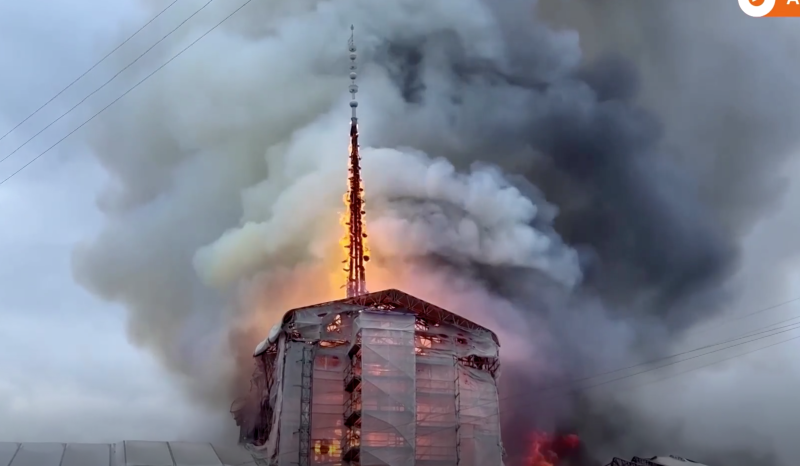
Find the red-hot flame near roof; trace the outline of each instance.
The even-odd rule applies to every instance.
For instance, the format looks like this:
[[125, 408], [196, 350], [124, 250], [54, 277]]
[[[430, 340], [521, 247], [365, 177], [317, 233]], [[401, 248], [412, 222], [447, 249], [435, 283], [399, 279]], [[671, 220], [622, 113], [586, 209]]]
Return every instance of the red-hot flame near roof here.
[[559, 462], [566, 456], [577, 449], [580, 444], [580, 440], [578, 436], [573, 434], [563, 435], [552, 435], [541, 432], [534, 432], [531, 437], [531, 448], [526, 466], [559, 466]]

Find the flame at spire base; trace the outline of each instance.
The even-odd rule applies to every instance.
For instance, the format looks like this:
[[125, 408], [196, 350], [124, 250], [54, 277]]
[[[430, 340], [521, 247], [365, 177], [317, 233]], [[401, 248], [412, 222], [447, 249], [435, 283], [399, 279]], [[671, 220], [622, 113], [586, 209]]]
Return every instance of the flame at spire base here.
[[343, 219], [348, 232], [343, 241], [346, 246], [347, 255], [345, 272], [347, 273], [347, 298], [367, 293], [365, 270], [365, 263], [369, 261], [369, 255], [366, 243], [367, 236], [364, 221], [365, 210], [364, 205], [364, 190], [361, 178], [360, 157], [358, 149], [358, 132], [357, 123], [354, 118], [351, 123], [350, 140], [350, 162], [347, 193], [344, 198], [347, 218]]

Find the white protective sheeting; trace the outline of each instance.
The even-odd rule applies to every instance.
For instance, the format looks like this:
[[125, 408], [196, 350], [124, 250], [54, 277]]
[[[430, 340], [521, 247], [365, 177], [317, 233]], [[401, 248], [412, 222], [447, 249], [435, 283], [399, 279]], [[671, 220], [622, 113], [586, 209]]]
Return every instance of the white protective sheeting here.
[[362, 408], [361, 441], [361, 466], [414, 466], [416, 435], [416, 394], [415, 387], [416, 363], [414, 339], [415, 316], [410, 314], [362, 312], [355, 322], [356, 331], [361, 333], [362, 350], [362, 372], [361, 395]]
[[254, 466], [267, 464], [259, 456], [247, 451], [244, 447], [231, 445], [226, 446], [206, 443], [126, 441], [114, 444], [4, 443], [0, 442], [0, 466]]
[[499, 400], [495, 380], [488, 372], [458, 364], [457, 368], [458, 378], [458, 393], [459, 453], [460, 459], [459, 466], [502, 466], [502, 447], [500, 435], [499, 412]]
[[286, 389], [287, 380], [284, 374], [286, 347], [287, 338], [284, 334], [279, 337], [278, 344], [278, 352], [274, 366], [275, 375], [277, 382], [273, 385], [274, 389], [268, 395], [268, 402], [273, 409], [271, 424], [271, 429], [265, 445], [266, 449], [266, 454], [272, 461], [276, 460], [278, 451], [278, 444], [280, 436], [280, 420], [282, 416], [283, 399], [283, 395]]
[[313, 373], [311, 417], [311, 453], [310, 462], [311, 466], [336, 466], [341, 465], [341, 440], [344, 429], [343, 407], [345, 402], [344, 371], [347, 361], [347, 346], [343, 345], [333, 348], [318, 348], [315, 357]]
[[456, 380], [456, 369], [455, 358], [427, 352], [417, 354], [416, 373], [416, 397], [417, 409], [416, 418], [417, 422], [416, 433], [416, 466], [456, 466], [458, 461], [457, 440]]
[[[355, 457], [357, 451], [361, 466], [502, 466], [496, 380], [499, 346], [493, 333], [407, 295], [393, 301], [390, 293], [376, 297], [372, 304], [335, 302], [291, 311], [284, 316], [277, 341], [267, 338], [255, 352], [276, 351], [274, 374], [277, 381], [270, 393], [262, 395], [262, 402], [272, 408], [272, 427], [266, 443], [259, 447], [275, 466], [294, 465], [300, 463], [302, 388], [310, 383], [310, 424], [309, 465], [314, 466], [342, 466], [342, 447]], [[345, 391], [345, 375], [356, 372], [360, 384], [351, 385], [352, 393]], [[307, 359], [313, 358], [310, 377], [302, 377], [304, 347]], [[345, 428], [345, 411], [354, 428]], [[348, 353], [358, 345], [361, 350]], [[352, 362], [359, 367], [350, 371]]]
[[[299, 335], [299, 339], [309, 342], [314, 342], [322, 340], [342, 340], [344, 335], [349, 335], [349, 331], [350, 319], [337, 324], [336, 321], [342, 318], [341, 310], [338, 312], [322, 307], [297, 310], [292, 314], [291, 320], [293, 328]], [[360, 308], [356, 306], [346, 306], [345, 308], [355, 312]]]
[[303, 357], [303, 350], [308, 344], [295, 341], [288, 341], [286, 346], [283, 375], [284, 375], [282, 395], [282, 403], [279, 429], [278, 466], [297, 466], [299, 459], [299, 435], [301, 415], [301, 392], [300, 388]]

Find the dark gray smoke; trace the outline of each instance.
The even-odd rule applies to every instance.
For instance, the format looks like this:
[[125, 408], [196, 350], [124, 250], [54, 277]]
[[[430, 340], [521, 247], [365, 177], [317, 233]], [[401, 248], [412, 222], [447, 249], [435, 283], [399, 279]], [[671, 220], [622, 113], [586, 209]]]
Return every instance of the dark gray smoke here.
[[524, 454], [530, 429], [575, 430], [584, 438], [586, 464], [613, 456], [688, 451], [713, 464], [735, 465], [741, 438], [710, 442], [684, 438], [679, 427], [644, 416], [642, 406], [591, 393], [538, 397], [537, 387], [622, 366], [643, 357], [663, 355], [686, 329], [711, 317], [736, 297], [726, 285], [738, 268], [742, 238], [781, 197], [781, 164], [795, 147], [798, 116], [790, 47], [797, 42], [789, 30], [744, 16], [732, 2], [543, 1], [467, 2], [394, 0], [380, 6], [356, 1], [255, 3], [152, 81], [137, 98], [124, 101], [91, 138], [97, 155], [119, 183], [101, 199], [110, 224], [99, 240], [76, 253], [76, 274], [88, 288], [129, 307], [133, 340], [158, 354], [170, 368], [190, 378], [189, 394], [218, 407], [236, 393], [252, 347], [286, 308], [331, 297], [331, 271], [338, 269], [338, 209], [345, 184], [346, 42], [350, 20], [356, 23], [360, 51], [361, 119], [370, 236], [376, 262], [370, 272], [372, 288], [399, 287], [495, 327], [504, 338], [504, 394], [532, 393], [503, 401], [505, 441], [512, 465]]

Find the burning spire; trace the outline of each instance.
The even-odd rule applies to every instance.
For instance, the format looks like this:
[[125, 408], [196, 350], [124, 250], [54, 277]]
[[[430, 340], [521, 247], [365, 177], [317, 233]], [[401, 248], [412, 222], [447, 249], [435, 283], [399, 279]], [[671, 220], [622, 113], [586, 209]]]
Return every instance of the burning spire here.
[[367, 293], [364, 263], [370, 260], [366, 246], [366, 233], [364, 221], [364, 190], [362, 185], [358, 139], [358, 126], [357, 111], [358, 103], [356, 99], [358, 88], [356, 84], [357, 72], [356, 60], [357, 56], [354, 40], [354, 26], [351, 25], [351, 36], [349, 40], [350, 76], [351, 82], [349, 89], [352, 98], [350, 103], [351, 111], [348, 190], [344, 199], [347, 209], [345, 214], [350, 216], [345, 222], [347, 229], [345, 243], [348, 255], [346, 271], [348, 275], [346, 285], [347, 297], [353, 297]]

